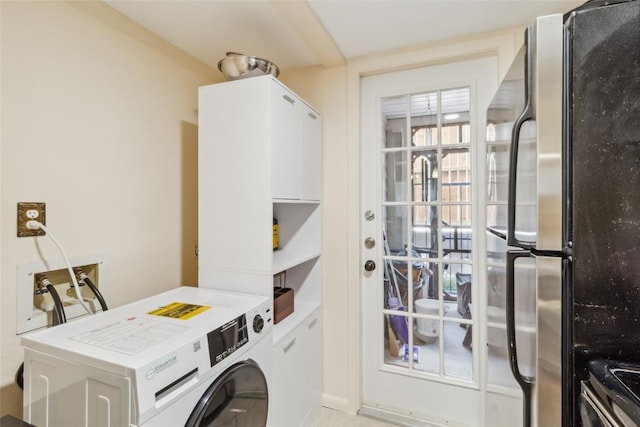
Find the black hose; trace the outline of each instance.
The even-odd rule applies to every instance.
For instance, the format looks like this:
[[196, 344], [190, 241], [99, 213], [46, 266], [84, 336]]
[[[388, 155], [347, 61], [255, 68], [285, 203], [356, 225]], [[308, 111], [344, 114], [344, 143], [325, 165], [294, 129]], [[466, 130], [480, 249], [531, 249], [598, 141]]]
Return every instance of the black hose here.
[[102, 295], [99, 290], [88, 277], [84, 277], [82, 280], [90, 289], [94, 294], [98, 300], [100, 304], [103, 311], [107, 311], [108, 309], [107, 305]]
[[21, 390], [22, 389], [24, 388], [24, 362], [23, 362], [18, 369], [15, 376], [15, 381]]
[[[46, 285], [46, 289], [53, 299], [54, 305], [52, 327], [60, 324], [66, 323], [66, 316], [64, 311], [64, 307], [62, 302], [57, 291], [53, 285], [50, 283]], [[15, 375], [15, 381], [19, 388], [22, 389], [24, 388], [24, 361], [19, 367]]]
[[53, 285], [49, 283], [46, 286], [47, 291], [49, 292], [53, 300], [54, 304], [54, 314], [53, 318], [52, 327], [60, 324], [66, 323], [66, 316], [64, 311], [64, 307], [62, 302], [57, 291]]

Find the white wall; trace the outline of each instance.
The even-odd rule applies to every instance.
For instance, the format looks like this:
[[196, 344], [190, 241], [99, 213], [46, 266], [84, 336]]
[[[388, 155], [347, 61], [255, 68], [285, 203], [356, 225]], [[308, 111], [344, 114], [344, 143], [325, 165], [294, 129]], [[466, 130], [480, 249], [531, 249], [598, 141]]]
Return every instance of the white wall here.
[[349, 349], [347, 287], [346, 272], [348, 268], [348, 236], [358, 231], [348, 229], [346, 218], [348, 202], [346, 188], [347, 176], [349, 168], [347, 150], [347, 68], [343, 66], [326, 69], [322, 68], [311, 68], [282, 74], [281, 80], [313, 106], [319, 110], [323, 116], [323, 291], [323, 399], [325, 405], [342, 410], [347, 410], [349, 367], [344, 353]]
[[0, 6], [1, 28], [1, 138], [0, 142], [1, 284], [0, 414], [22, 415], [21, 391], [14, 384], [14, 373], [23, 359], [16, 330], [16, 271], [18, 265], [44, 259], [60, 259], [59, 251], [47, 238], [16, 238], [16, 202], [42, 201], [47, 203], [47, 225], [71, 257], [95, 253], [104, 254], [108, 274], [107, 303], [116, 306], [183, 284], [196, 285], [197, 269], [194, 247], [197, 236], [197, 87], [220, 79], [219, 74], [150, 34], [100, 2], [1, 2]]

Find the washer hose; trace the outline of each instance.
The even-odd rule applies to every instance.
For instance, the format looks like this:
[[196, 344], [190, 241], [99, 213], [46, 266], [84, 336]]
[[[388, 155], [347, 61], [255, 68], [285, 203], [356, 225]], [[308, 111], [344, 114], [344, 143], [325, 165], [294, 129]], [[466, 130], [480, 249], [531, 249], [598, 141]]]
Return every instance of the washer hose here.
[[79, 282], [82, 282], [88, 286], [98, 300], [103, 311], [107, 311], [108, 307], [101, 293], [98, 288], [85, 273], [81, 270], [77, 270], [76, 273]]
[[[40, 285], [45, 287], [51, 296], [54, 303], [52, 326], [66, 323], [66, 317], [63, 304], [57, 291], [53, 284], [48, 279], [44, 278], [41, 281]], [[24, 362], [22, 362], [19, 367], [15, 375], [15, 381], [20, 389], [24, 389]]]
[[56, 289], [51, 283], [47, 283], [46, 288], [51, 296], [54, 303], [52, 327], [60, 324], [66, 323], [66, 315], [64, 311], [64, 307], [62, 302]]

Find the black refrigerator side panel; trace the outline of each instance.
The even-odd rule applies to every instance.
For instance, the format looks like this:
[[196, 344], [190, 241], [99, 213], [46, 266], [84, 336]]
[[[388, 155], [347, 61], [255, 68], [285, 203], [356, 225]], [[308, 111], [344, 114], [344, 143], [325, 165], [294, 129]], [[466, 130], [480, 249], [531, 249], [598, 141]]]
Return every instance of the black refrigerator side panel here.
[[567, 24], [573, 48], [569, 56], [571, 87], [568, 103], [569, 149], [573, 156], [569, 166], [571, 187], [567, 191], [572, 211], [567, 225], [572, 246], [573, 306], [573, 338], [575, 386], [585, 373], [587, 360], [596, 356], [604, 356], [622, 360], [640, 361], [640, 0], [573, 13]]

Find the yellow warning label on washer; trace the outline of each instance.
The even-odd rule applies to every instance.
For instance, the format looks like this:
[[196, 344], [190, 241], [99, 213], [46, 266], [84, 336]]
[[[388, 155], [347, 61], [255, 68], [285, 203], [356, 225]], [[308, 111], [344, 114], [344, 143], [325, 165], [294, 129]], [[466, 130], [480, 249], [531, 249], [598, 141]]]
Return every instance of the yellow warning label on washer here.
[[169, 304], [147, 313], [147, 314], [185, 320], [189, 319], [211, 308], [210, 306], [205, 306], [178, 302], [174, 302]]

